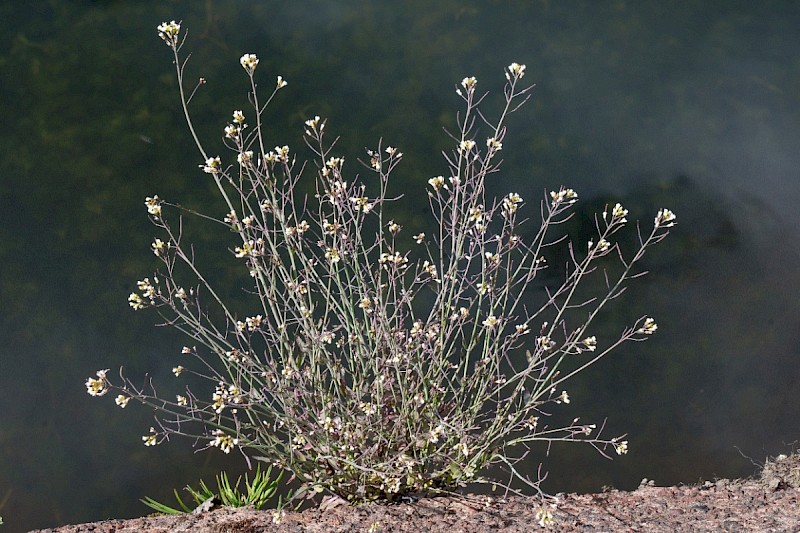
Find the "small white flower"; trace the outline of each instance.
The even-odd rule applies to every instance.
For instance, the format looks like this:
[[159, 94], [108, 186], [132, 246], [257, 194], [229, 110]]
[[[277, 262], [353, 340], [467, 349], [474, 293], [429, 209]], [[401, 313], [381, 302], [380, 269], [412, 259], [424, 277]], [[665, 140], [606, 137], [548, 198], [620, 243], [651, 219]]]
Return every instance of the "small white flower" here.
[[526, 69], [525, 64], [521, 65], [515, 62], [513, 62], [507, 67], [508, 71], [506, 75], [507, 79], [513, 78], [516, 79], [522, 78]]
[[222, 430], [217, 429], [212, 432], [214, 439], [210, 442], [211, 446], [220, 448], [225, 454], [229, 454], [234, 446], [238, 445], [238, 439], [225, 434]]
[[462, 80], [461, 84], [464, 88], [471, 92], [476, 87], [477, 81], [475, 77], [466, 77]]
[[500, 141], [493, 137], [487, 139], [487, 146], [490, 150], [495, 151], [499, 151], [502, 149], [503, 145]]
[[97, 378], [88, 378], [85, 384], [87, 389], [87, 393], [92, 396], [104, 396], [109, 390], [106, 380], [106, 374], [108, 369], [104, 370], [100, 370], [96, 372]]
[[570, 399], [568, 394], [567, 391], [562, 391], [562, 392], [557, 401], [561, 403], [568, 404], [570, 403]]
[[146, 197], [145, 205], [149, 214], [155, 216], [161, 216], [161, 202], [157, 194], [152, 197]]
[[236, 139], [240, 133], [240, 129], [237, 125], [229, 124], [224, 129], [225, 137], [231, 139]]
[[247, 317], [245, 320], [247, 330], [252, 332], [260, 328], [262, 324], [263, 318], [260, 314], [253, 317]]
[[180, 31], [180, 24], [173, 20], [170, 22], [163, 22], [157, 26], [158, 35], [168, 46], [173, 47], [177, 46], [178, 42], [178, 38]]
[[647, 335], [652, 335], [658, 328], [658, 327], [653, 318], [647, 317], [642, 327], [637, 330], [637, 333], [641, 333]]
[[130, 399], [131, 398], [120, 394], [115, 399], [115, 403], [119, 406], [124, 409], [127, 405]]
[[151, 434], [142, 436], [142, 440], [145, 446], [154, 446], [158, 444], [157, 439], [157, 434], [155, 429], [152, 426], [149, 430]]
[[402, 255], [398, 252], [390, 253], [385, 252], [380, 255], [378, 260], [379, 264], [383, 265], [387, 265], [402, 266], [408, 263], [408, 258]]
[[377, 172], [380, 172], [382, 168], [382, 162], [383, 164], [382, 158], [379, 153], [371, 150], [367, 150], [367, 153], [370, 157], [370, 164], [371, 168]]
[[325, 258], [329, 260], [333, 264], [337, 264], [341, 259], [340, 254], [336, 248], [327, 248], [325, 254]]
[[315, 131], [317, 130], [318, 125], [320, 121], [320, 116], [316, 116], [312, 119], [310, 119], [305, 121], [305, 125]]
[[205, 164], [200, 166], [204, 172], [211, 174], [215, 174], [220, 172], [221, 168], [221, 161], [219, 156], [211, 158], [206, 159]]
[[169, 244], [164, 242], [160, 239], [156, 238], [151, 245], [154, 255], [158, 256], [162, 256], [164, 251], [169, 248]]
[[302, 448], [307, 442], [306, 438], [301, 434], [297, 434], [292, 440], [293, 444], [292, 447], [296, 449]]
[[551, 349], [555, 346], [555, 342], [554, 342], [547, 336], [539, 336], [536, 340], [536, 344], [541, 348], [546, 351]]
[[671, 227], [675, 225], [676, 216], [670, 209], [666, 209], [659, 210], [655, 219], [655, 227]]
[[460, 142], [459, 147], [459, 148], [462, 153], [468, 153], [474, 148], [476, 144], [475, 141], [471, 140], [465, 140]]
[[525, 421], [524, 426], [531, 431], [536, 429], [538, 425], [539, 418], [535, 416], [531, 416], [528, 420]]
[[434, 280], [438, 280], [438, 273], [437, 269], [435, 265], [426, 260], [422, 264], [422, 271], [430, 275]]
[[181, 373], [186, 369], [183, 366], [179, 365], [180, 366], [173, 367], [172, 371], [175, 376], [178, 377], [182, 374]]
[[235, 110], [232, 115], [233, 121], [238, 124], [242, 125], [244, 123], [245, 119], [245, 118], [242, 111], [240, 110]]
[[[607, 240], [603, 239], [600, 239], [597, 244], [595, 248], [595, 251], [601, 253], [606, 251], [610, 248], [610, 244]], [[590, 242], [590, 248], [591, 246], [591, 240]]]
[[482, 222], [484, 218], [483, 205], [476, 206], [478, 207], [470, 209], [468, 219], [471, 222], [478, 224]]
[[325, 219], [322, 225], [323, 230], [326, 235], [335, 235], [337, 231], [341, 230], [341, 226], [339, 223], [335, 222], [332, 223]]
[[326, 343], [324, 344], [329, 344], [333, 342], [336, 338], [335, 334], [331, 332], [326, 330], [322, 330], [322, 333], [319, 334], [319, 339], [320, 341]]
[[247, 74], [252, 74], [256, 67], [259, 62], [259, 60], [255, 54], [244, 54], [240, 59], [240, 63], [244, 69], [249, 73]]
[[628, 450], [628, 442], [629, 441], [625, 440], [618, 443], [614, 443], [615, 450], [618, 455], [620, 455], [627, 454]]
[[445, 181], [443, 176], [436, 176], [428, 180], [429, 185], [433, 186], [433, 189], [437, 191], [444, 187], [446, 189]]
[[145, 307], [144, 301], [140, 295], [135, 293], [131, 293], [128, 298], [129, 305], [135, 310], [139, 310]]
[[450, 317], [450, 321], [462, 320], [466, 319], [469, 315], [469, 310], [465, 307], [461, 307], [458, 311], [453, 313]]
[[279, 89], [284, 87], [288, 85], [288, 81], [287, 83], [282, 76], [277, 76], [277, 82], [276, 87]]
[[245, 166], [251, 163], [253, 158], [253, 152], [248, 150], [241, 153], [237, 155], [237, 161], [241, 166]]
[[369, 199], [366, 197], [353, 197], [349, 200], [356, 206], [356, 210], [365, 213], [369, 213], [373, 206], [369, 203]]
[[506, 216], [508, 216], [516, 212], [519, 206], [523, 201], [520, 195], [516, 193], [509, 193], [503, 200], [503, 211]]
[[288, 146], [284, 145], [285, 146], [276, 146], [274, 149], [276, 159], [283, 162], [288, 162], [290, 149]]
[[482, 323], [484, 326], [490, 329], [494, 328], [499, 322], [498, 318], [496, 317], [492, 314], [490, 314]]
[[576, 202], [578, 197], [577, 193], [572, 189], [567, 189], [561, 188], [558, 192], [552, 191], [550, 195], [552, 199], [552, 206], [555, 207], [562, 203], [571, 204]]
[[424, 241], [425, 237], [425, 233], [420, 233], [416, 235], [413, 238], [417, 244], [422, 244]]
[[[616, 203], [612, 211], [612, 224], [614, 222], [623, 224], [627, 221], [626, 217], [628, 213], [628, 210], [623, 208], [621, 204]], [[604, 221], [606, 218], [606, 214], [604, 211], [603, 215]]]
[[[325, 164], [327, 168], [332, 169], [341, 169], [344, 162], [344, 158], [340, 157], [331, 157]], [[342, 189], [346, 188], [346, 183], [344, 183]]]
[[150, 282], [149, 278], [145, 278], [137, 282], [137, 286], [142, 293], [142, 296], [148, 298], [152, 301], [156, 293], [156, 289]]
[[595, 336], [590, 336], [581, 341], [588, 351], [595, 351], [597, 342]]
[[241, 247], [235, 247], [234, 252], [236, 258], [242, 258], [250, 256], [254, 254], [255, 250], [254, 244], [255, 245], [254, 241], [250, 241], [243, 243]]

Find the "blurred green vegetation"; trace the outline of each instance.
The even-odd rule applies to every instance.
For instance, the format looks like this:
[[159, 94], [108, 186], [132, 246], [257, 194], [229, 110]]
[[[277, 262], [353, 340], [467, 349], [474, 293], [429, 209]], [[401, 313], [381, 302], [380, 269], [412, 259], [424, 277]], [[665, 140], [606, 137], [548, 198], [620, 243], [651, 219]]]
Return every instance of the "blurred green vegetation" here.
[[[786, 2], [689, 1], [684, 3], [498, 0], [465, 3], [453, 0], [257, 2], [239, 0], [99, 1], [34, 0], [0, 5], [0, 204], [0, 461], [0, 507], [7, 531], [144, 513], [139, 497], [167, 498], [169, 489], [225, 466], [216, 454], [190, 454], [190, 443], [170, 443], [150, 451], [137, 437], [151, 425], [151, 415], [132, 405], [123, 412], [109, 402], [90, 401], [81, 384], [99, 368], [125, 366], [129, 375], [165, 377], [179, 356], [181, 337], [153, 326], [154, 314], [130, 312], [125, 299], [135, 282], [157, 266], [148, 248], [154, 233], [144, 214], [143, 197], [153, 194], [207, 211], [222, 212], [181, 118], [169, 52], [154, 31], [162, 20], [181, 19], [189, 32], [187, 77], [209, 80], [192, 102], [202, 137], [224, 154], [219, 138], [232, 110], [246, 108], [246, 80], [237, 62], [243, 52], [259, 54], [258, 82], [269, 88], [279, 73], [290, 82], [268, 113], [270, 139], [303, 154], [302, 123], [315, 114], [327, 117], [352, 174], [365, 147], [382, 138], [406, 153], [393, 185], [402, 194], [396, 219], [412, 232], [425, 225], [425, 180], [445, 170], [439, 153], [450, 145], [441, 128], [453, 128], [458, 104], [453, 87], [466, 75], [477, 76], [481, 90], [500, 91], [503, 67], [512, 61], [527, 63], [527, 79], [538, 84], [531, 105], [511, 121], [504, 170], [490, 186], [493, 193], [520, 192], [528, 201], [534, 223], [536, 202], [544, 190], [563, 184], [577, 188], [587, 203], [570, 228], [584, 241], [591, 228], [591, 209], [621, 200], [646, 225], [661, 206], [676, 210], [681, 226], [647, 262], [655, 274], [637, 283], [606, 318], [615, 328], [645, 313], [654, 313], [663, 333], [648, 344], [628, 347], [574, 383], [571, 406], [589, 420], [610, 416], [610, 433], [632, 432], [630, 456], [608, 465], [587, 450], [557, 450], [544, 466], [554, 466], [549, 488], [592, 490], [606, 484], [631, 485], [646, 475], [667, 482], [746, 473], [750, 463], [737, 459], [733, 444], [756, 451], [792, 438], [798, 407], [783, 396], [767, 396], [769, 380], [787, 389], [797, 385], [781, 368], [797, 368], [798, 338], [782, 326], [798, 316], [786, 289], [799, 286], [790, 251], [750, 240], [753, 234], [781, 235], [780, 200], [796, 197], [796, 184], [759, 197], [750, 182], [769, 176], [776, 159], [790, 169], [797, 156], [796, 128], [800, 120], [800, 56], [796, 39], [798, 7]], [[239, 269], [224, 259], [229, 236], [190, 224], [201, 259], [231, 298], [238, 297]], [[753, 367], [765, 358], [760, 381], [751, 380]], [[751, 424], [746, 436], [735, 430], [744, 418]], [[739, 188], [747, 203], [744, 211], [734, 201]], [[714, 318], [698, 321], [691, 308]]]

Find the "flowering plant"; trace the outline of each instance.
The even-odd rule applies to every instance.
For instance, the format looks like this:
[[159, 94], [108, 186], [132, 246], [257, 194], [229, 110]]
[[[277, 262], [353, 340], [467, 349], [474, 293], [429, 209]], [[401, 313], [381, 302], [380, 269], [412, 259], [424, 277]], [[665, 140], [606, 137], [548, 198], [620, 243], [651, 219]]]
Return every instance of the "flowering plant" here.
[[[541, 223], [527, 243], [519, 236], [525, 200], [513, 191], [498, 201], [486, 198], [485, 179], [499, 171], [507, 118], [528, 100], [531, 87], [523, 84], [525, 66], [514, 62], [505, 69], [504, 107], [493, 121], [478, 109], [486, 94], [479, 94], [475, 77], [464, 78], [456, 91], [464, 106], [443, 173], [426, 181], [434, 231], [410, 236], [389, 215], [389, 177], [404, 156], [397, 147], [380, 144], [366, 152], [365, 166], [373, 175], [361, 181], [348, 172], [326, 137], [326, 121], [317, 116], [305, 121], [305, 139], [316, 160], [316, 196], [302, 198], [296, 190], [304, 168], [286, 145], [271, 149], [261, 115], [286, 83], [280, 75], [265, 103], [256, 90], [257, 55], [245, 54], [240, 59], [250, 83], [250, 112], [235, 110], [223, 136], [232, 160], [207, 153], [194, 130], [184, 89], [184, 61], [179, 54], [186, 36], [175, 21], [158, 26], [159, 35], [173, 52], [184, 115], [203, 161], [200, 168], [215, 184], [229, 212], [213, 219], [232, 234], [231, 255], [248, 275], [252, 307], [239, 313], [227, 305], [195, 265], [194, 252], [168, 220], [168, 209], [180, 209], [154, 195], [144, 201], [150, 219], [163, 234], [152, 242], [152, 251], [163, 264], [160, 273], [140, 281], [128, 301], [134, 309], [155, 308], [168, 323], [191, 338], [173, 371], [176, 376], [192, 375], [209, 383], [205, 390], [187, 388], [173, 399], [160, 397], [153, 387], [139, 388], [120, 372], [121, 383], [112, 382], [106, 369], [86, 381], [88, 393], [97, 397], [116, 390], [116, 403], [124, 408], [132, 397], [162, 414], [142, 440], [149, 447], [176, 435], [191, 436], [228, 454], [233, 449], [255, 451], [256, 458], [290, 471], [312, 491], [327, 491], [352, 501], [395, 498], [408, 493], [447, 491], [476, 482], [488, 482], [486, 467], [498, 464], [536, 489], [539, 482], [515, 468], [534, 442], [586, 441], [601, 451], [627, 452], [623, 437], [604, 438], [599, 427], [575, 419], [565, 426], [548, 423], [548, 408], [571, 401], [563, 385], [627, 340], [642, 341], [658, 328], [652, 318], [644, 316], [614, 339], [600, 339], [591, 333], [598, 313], [622, 291], [648, 248], [665, 238], [676, 217], [667, 209], [660, 210], [649, 233], [639, 233], [638, 249], [628, 258], [613, 236], [627, 225], [627, 211], [619, 203], [595, 218], [597, 235], [584, 250], [571, 250], [565, 276], [556, 287], [541, 282], [551, 245], [565, 240], [551, 237], [552, 229], [569, 217], [579, 194], [563, 186], [540, 201]], [[579, 284], [594, 272], [605, 272], [606, 291], [588, 300], [578, 293]], [[612, 270], [602, 265], [616, 257], [619, 264]], [[188, 271], [193, 287], [181, 281]]]

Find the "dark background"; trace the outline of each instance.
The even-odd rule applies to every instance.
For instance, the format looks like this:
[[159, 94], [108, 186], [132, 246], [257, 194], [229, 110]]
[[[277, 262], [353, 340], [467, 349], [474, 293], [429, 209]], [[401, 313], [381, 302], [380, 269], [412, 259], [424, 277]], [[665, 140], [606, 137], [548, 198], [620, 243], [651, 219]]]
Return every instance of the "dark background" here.
[[[252, 51], [261, 58], [256, 77], [268, 88], [280, 74], [290, 82], [268, 113], [270, 140], [302, 153], [302, 121], [316, 114], [326, 116], [353, 173], [357, 156], [381, 137], [406, 153], [393, 185], [405, 195], [394, 218], [411, 230], [419, 224], [425, 181], [446, 170], [439, 153], [450, 146], [442, 127], [451, 126], [459, 104], [454, 85], [470, 74], [499, 99], [503, 67], [514, 61], [527, 64], [526, 80], [537, 83], [532, 102], [511, 120], [503, 171], [490, 186], [496, 195], [516, 190], [528, 200], [562, 184], [578, 189], [583, 200], [573, 237], [588, 239], [590, 210], [618, 200], [647, 225], [661, 206], [677, 212], [680, 226], [646, 261], [653, 274], [639, 282], [603, 317], [611, 332], [645, 312], [657, 318], [659, 333], [648, 343], [628, 346], [578, 378], [569, 388], [572, 412], [587, 421], [608, 418], [609, 434], [629, 433], [630, 453], [610, 463], [587, 446], [555, 446], [544, 460], [547, 491], [593, 491], [607, 485], [633, 489], [644, 476], [661, 484], [750, 475], [766, 456], [790, 451], [800, 434], [798, 305], [800, 224], [800, 9], [796, 2], [474, 1], [96, 1], [0, 1], [0, 452], [0, 510], [7, 532], [149, 512], [137, 499], [147, 495], [171, 502], [171, 490], [227, 467], [234, 476], [243, 470], [242, 460], [215, 452], [192, 453], [191, 442], [173, 441], [152, 449], [141, 445], [153, 414], [132, 404], [122, 412], [108, 397], [98, 401], [85, 394], [84, 380], [98, 369], [125, 366], [130, 376], [169, 377], [183, 342], [176, 333], [154, 327], [155, 314], [129, 310], [126, 295], [158, 265], [148, 248], [155, 231], [145, 217], [143, 198], [154, 194], [211, 212], [222, 212], [180, 116], [169, 51], [155, 34], [160, 21], [180, 19], [191, 34], [186, 49], [193, 52], [186, 78], [209, 80], [192, 104], [210, 152], [222, 152], [220, 137], [232, 110], [245, 108], [247, 84], [237, 58]], [[226, 242], [200, 228], [191, 235], [200, 248], [225, 250]], [[220, 284], [234, 286], [238, 272], [209, 260], [207, 265]]]

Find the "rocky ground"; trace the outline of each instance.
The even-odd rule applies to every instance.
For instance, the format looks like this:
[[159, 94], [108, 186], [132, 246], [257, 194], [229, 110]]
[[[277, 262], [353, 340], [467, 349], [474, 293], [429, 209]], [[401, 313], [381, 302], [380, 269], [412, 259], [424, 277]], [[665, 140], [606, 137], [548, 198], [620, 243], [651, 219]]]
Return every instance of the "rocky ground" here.
[[[558, 494], [556, 506], [544, 506], [552, 515], [551, 531], [636, 532], [800, 532], [800, 455], [789, 456], [781, 456], [766, 464], [759, 477], [743, 480], [718, 480], [690, 486], [658, 487], [645, 483], [633, 492], [612, 490], [597, 494]], [[343, 533], [347, 532], [396, 533], [483, 533], [492, 532], [519, 533], [541, 529], [542, 503], [539, 498], [511, 497], [505, 499], [474, 496], [461, 498], [441, 497], [390, 505], [370, 504], [354, 508], [346, 505], [329, 505], [276, 517], [273, 511], [259, 511], [249, 508], [234, 509], [224, 508], [193, 515], [159, 516], [125, 520], [113, 520], [37, 531], [59, 533], [91, 532], [95, 533], [172, 532], [227, 533]]]

